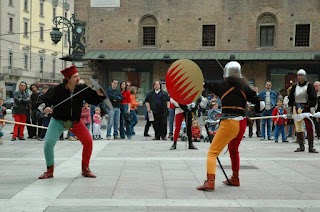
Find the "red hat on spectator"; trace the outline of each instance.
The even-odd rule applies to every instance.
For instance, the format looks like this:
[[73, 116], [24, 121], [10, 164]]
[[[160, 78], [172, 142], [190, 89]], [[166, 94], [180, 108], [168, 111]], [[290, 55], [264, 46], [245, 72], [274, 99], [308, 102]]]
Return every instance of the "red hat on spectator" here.
[[78, 73], [78, 69], [77, 71], [76, 66], [72, 65], [74, 66], [71, 66], [62, 70], [61, 72], [64, 76], [64, 78], [67, 78], [71, 76], [76, 73]]

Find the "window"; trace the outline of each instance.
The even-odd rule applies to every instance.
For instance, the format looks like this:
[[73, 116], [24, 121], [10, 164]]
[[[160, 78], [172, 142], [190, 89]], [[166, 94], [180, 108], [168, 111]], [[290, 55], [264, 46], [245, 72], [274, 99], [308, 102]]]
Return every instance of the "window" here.
[[8, 64], [8, 69], [11, 70], [12, 70], [13, 60], [13, 53], [10, 49], [9, 53]]
[[28, 68], [28, 61], [29, 57], [28, 59], [28, 54], [24, 54], [24, 69], [27, 70]]
[[54, 6], [53, 11], [53, 21], [55, 19], [56, 15], [56, 8]]
[[28, 36], [28, 22], [25, 21], [24, 24], [24, 36]]
[[40, 3], [40, 14], [38, 15], [43, 16], [44, 16], [44, 3], [42, 0]]
[[44, 57], [42, 56], [40, 56], [40, 73], [43, 73], [44, 63]]
[[42, 26], [40, 26], [40, 30], [39, 31], [40, 35], [39, 36], [41, 41], [45, 40], [44, 39], [44, 27]]
[[202, 46], [215, 46], [215, 25], [203, 25], [202, 36]]
[[297, 24], [296, 27], [295, 42], [295, 46], [309, 46], [310, 38], [310, 24]]
[[11, 32], [12, 34], [13, 30], [13, 18], [9, 18], [9, 32]]
[[52, 62], [52, 78], [55, 78], [56, 66], [56, 59], [53, 59]]
[[146, 46], [154, 46], [155, 44], [155, 27], [143, 27], [143, 45]]
[[65, 18], [67, 18], [67, 12], [65, 12], [64, 15]]
[[150, 15], [147, 15], [143, 17], [140, 22], [139, 33], [139, 42], [141, 46], [148, 47], [154, 47], [156, 46], [156, 42], [157, 26], [158, 25], [157, 20], [154, 16]]
[[68, 38], [67, 33], [64, 33], [64, 47], [68, 47]]
[[28, 11], [28, 0], [24, 0], [24, 10], [27, 11]]
[[13, 6], [13, 0], [9, 0], [9, 6]]
[[277, 21], [276, 16], [270, 13], [265, 13], [261, 15], [260, 15], [257, 20], [257, 46], [260, 47], [274, 47], [275, 40], [275, 36], [277, 24]]
[[260, 46], [263, 47], [268, 47], [273, 46], [274, 36], [274, 26], [260, 26]]

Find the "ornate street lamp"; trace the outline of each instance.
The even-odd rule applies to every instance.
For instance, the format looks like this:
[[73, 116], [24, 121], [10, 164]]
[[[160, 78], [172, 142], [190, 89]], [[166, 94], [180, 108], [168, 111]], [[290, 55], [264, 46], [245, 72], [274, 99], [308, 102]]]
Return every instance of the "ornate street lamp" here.
[[59, 28], [55, 27], [52, 28], [54, 29], [50, 32], [51, 40], [56, 44], [61, 40], [62, 34], [59, 30]]
[[[85, 31], [85, 22], [76, 20], [74, 15], [73, 13], [70, 19], [70, 20], [62, 16], [56, 16], [53, 21], [53, 23], [55, 26], [51, 32], [50, 31], [51, 40], [56, 44], [61, 40], [62, 34], [57, 26], [61, 24], [67, 26], [67, 37], [69, 45], [69, 55], [60, 59], [69, 61], [74, 60], [79, 60], [84, 55], [86, 46], [84, 37]], [[70, 34], [72, 31], [72, 40]], [[71, 54], [71, 50], [72, 48], [72, 52]]]

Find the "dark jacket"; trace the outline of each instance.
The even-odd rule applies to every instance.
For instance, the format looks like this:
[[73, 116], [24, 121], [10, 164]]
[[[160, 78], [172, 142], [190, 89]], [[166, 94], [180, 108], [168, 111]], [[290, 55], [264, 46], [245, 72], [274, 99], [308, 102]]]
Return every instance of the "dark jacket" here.
[[[80, 121], [81, 115], [83, 104], [83, 100], [90, 104], [96, 105], [103, 101], [106, 98], [98, 95], [95, 90], [90, 89], [92, 88], [87, 88], [87, 85], [81, 84], [76, 86], [72, 95], [77, 94], [60, 105], [54, 108], [52, 116], [56, 119], [65, 121], [69, 120], [74, 121]], [[66, 89], [64, 82], [50, 89], [45, 94], [40, 96], [40, 99], [39, 103], [44, 102], [46, 105], [46, 107], [53, 107], [71, 96], [70, 90]], [[79, 93], [77, 92], [82, 91]]]
[[30, 97], [31, 103], [31, 110], [33, 111], [38, 109], [37, 102], [38, 104], [38, 99], [41, 94], [39, 91], [38, 93], [34, 94], [33, 92]]
[[[245, 116], [245, 110], [247, 102], [248, 101], [255, 105], [254, 110], [259, 113], [260, 109], [260, 100], [255, 91], [252, 90], [242, 78], [237, 78], [229, 77], [223, 80], [211, 81], [205, 83], [205, 87], [211, 92], [215, 94], [221, 98], [222, 109], [222, 113], [227, 114], [238, 115]], [[222, 97], [231, 87], [235, 87], [230, 93], [223, 98]], [[246, 98], [242, 95], [245, 94]]]
[[23, 114], [28, 115], [30, 111], [30, 98], [28, 93], [26, 92], [23, 93], [19, 90], [14, 93], [14, 101], [13, 110], [13, 114]]
[[318, 96], [317, 99], [316, 103], [317, 101], [317, 105], [316, 112], [320, 112], [320, 96]]
[[120, 107], [120, 104], [123, 99], [123, 97], [120, 91], [116, 89], [117, 90], [113, 90], [111, 86], [109, 86], [107, 90], [107, 94], [111, 102], [113, 107], [118, 108]]
[[162, 105], [155, 105], [155, 94], [156, 94], [154, 89], [147, 94], [147, 95], [145, 99], [145, 102], [148, 102], [150, 105], [151, 110], [154, 112], [156, 111], [156, 107], [161, 107], [163, 112], [164, 117], [165, 116], [168, 116], [169, 114], [167, 103], [171, 100], [170, 99], [167, 92], [160, 90], [160, 91], [162, 94]]

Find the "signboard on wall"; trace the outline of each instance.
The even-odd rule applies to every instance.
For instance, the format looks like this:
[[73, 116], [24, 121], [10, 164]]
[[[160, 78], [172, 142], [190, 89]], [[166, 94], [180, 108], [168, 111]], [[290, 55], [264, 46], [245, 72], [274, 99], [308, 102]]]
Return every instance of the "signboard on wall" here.
[[120, 0], [91, 0], [90, 2], [90, 6], [93, 7], [105, 7], [109, 8], [120, 7]]

